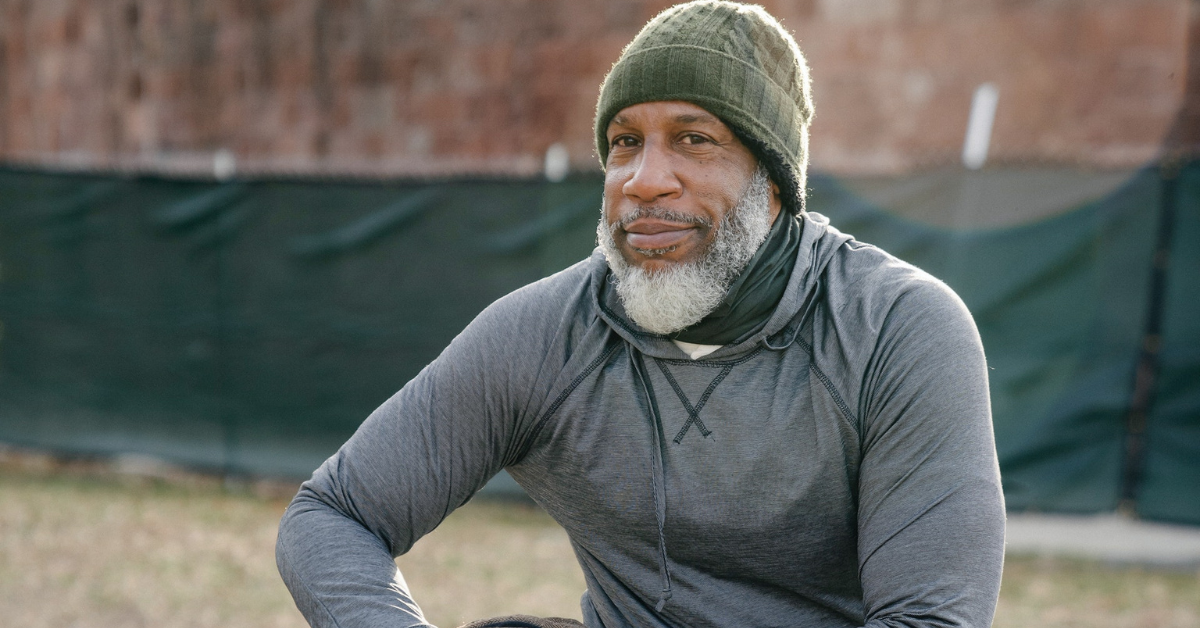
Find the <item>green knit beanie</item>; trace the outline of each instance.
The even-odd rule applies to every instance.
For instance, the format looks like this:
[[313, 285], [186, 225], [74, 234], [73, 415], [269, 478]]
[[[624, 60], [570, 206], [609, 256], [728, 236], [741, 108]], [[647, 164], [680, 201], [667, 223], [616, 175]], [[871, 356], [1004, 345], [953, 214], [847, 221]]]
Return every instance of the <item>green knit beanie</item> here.
[[717, 116], [730, 127], [766, 167], [773, 181], [780, 187], [784, 207], [795, 214], [803, 210], [806, 180], [808, 128], [813, 113], [807, 64], [793, 37], [760, 6], [713, 0], [698, 0], [669, 8], [652, 19], [626, 47], [601, 86], [595, 121], [597, 147], [602, 167], [606, 164], [609, 148], [605, 132], [612, 117], [625, 107], [644, 102], [677, 100], [691, 102]]

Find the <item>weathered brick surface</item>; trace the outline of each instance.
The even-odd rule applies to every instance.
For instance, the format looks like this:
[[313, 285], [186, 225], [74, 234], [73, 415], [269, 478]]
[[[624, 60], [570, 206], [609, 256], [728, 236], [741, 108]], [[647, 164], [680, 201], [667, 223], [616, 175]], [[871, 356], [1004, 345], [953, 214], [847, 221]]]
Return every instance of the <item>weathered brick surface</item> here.
[[[637, 29], [668, 2], [648, 0], [406, 0], [0, 0], [0, 158], [107, 167], [133, 164], [202, 170], [220, 148], [234, 152], [242, 168], [392, 174], [535, 173], [549, 144], [565, 142], [576, 168], [595, 169], [590, 126], [599, 80]], [[811, 154], [816, 167], [846, 173], [895, 172], [958, 160], [972, 92], [978, 84], [991, 80], [1001, 92], [992, 146], [993, 160], [1012, 162], [1060, 162], [1102, 167], [1135, 165], [1154, 158], [1185, 106], [1190, 0], [769, 0], [763, 3], [795, 32], [812, 65], [817, 109]]]

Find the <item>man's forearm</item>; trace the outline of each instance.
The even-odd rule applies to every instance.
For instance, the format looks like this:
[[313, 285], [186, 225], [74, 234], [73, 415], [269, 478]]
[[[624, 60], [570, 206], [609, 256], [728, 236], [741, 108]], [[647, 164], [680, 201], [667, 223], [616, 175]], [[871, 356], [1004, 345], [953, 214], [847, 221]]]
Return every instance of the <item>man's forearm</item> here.
[[385, 544], [362, 525], [323, 500], [314, 490], [304, 487], [282, 517], [276, 549], [279, 570], [298, 607], [312, 627], [344, 628], [373, 626], [430, 627], [413, 599]]

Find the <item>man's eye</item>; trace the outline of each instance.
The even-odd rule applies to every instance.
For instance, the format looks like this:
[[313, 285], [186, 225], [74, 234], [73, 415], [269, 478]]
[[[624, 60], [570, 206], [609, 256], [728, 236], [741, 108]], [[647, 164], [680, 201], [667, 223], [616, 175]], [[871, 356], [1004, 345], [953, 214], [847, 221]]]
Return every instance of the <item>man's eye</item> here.
[[637, 140], [633, 136], [623, 135], [622, 136], [618, 136], [612, 140], [612, 147], [631, 147], [637, 145]]
[[711, 140], [705, 136], [692, 133], [682, 136], [683, 143], [693, 145], [707, 143]]

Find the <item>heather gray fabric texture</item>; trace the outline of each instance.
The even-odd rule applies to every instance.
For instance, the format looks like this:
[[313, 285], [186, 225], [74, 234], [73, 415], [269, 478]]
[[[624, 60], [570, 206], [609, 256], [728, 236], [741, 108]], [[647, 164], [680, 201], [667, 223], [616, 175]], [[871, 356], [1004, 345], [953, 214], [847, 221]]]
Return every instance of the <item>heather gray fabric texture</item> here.
[[692, 362], [669, 339], [644, 332], [628, 321], [607, 286], [608, 270], [601, 254], [504, 297], [483, 311], [438, 358], [368, 418], [353, 437], [305, 483], [282, 519], [277, 548], [279, 571], [312, 626], [426, 626], [393, 561], [504, 468], [566, 529], [584, 573], [583, 618], [588, 628], [715, 626], [909, 627], [990, 626], [999, 588], [1003, 553], [1004, 510], [992, 433], [984, 356], [974, 324], [960, 300], [943, 284], [913, 267], [835, 230], [819, 214], [806, 214], [796, 266], [778, 308], [760, 333]]

